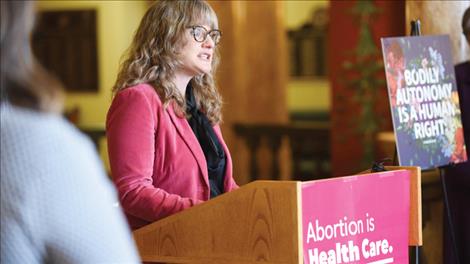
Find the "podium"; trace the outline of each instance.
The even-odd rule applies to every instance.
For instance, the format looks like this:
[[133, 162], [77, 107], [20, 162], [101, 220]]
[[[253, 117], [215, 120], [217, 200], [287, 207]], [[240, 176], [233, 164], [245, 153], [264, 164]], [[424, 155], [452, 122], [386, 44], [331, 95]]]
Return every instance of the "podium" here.
[[[170, 216], [138, 229], [132, 232], [142, 260], [146, 262], [171, 263], [282, 263], [288, 264], [297, 263], [304, 263], [304, 242], [302, 208], [302, 190], [305, 185], [328, 180], [309, 182], [287, 181], [255, 181], [229, 193], [219, 196], [204, 203]], [[413, 220], [410, 224], [410, 241], [419, 239], [421, 230], [413, 228], [421, 225]], [[410, 195], [415, 197], [421, 193], [410, 188]], [[420, 174], [412, 174], [411, 178], [420, 176]], [[416, 209], [412, 204], [410, 210]]]

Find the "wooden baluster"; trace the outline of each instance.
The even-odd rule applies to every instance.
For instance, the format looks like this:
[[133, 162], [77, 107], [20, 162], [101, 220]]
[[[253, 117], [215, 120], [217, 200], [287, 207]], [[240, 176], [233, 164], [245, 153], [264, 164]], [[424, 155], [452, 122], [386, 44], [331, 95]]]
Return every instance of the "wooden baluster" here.
[[329, 125], [321, 123], [313, 125], [272, 125], [266, 124], [262, 125], [240, 124], [236, 124], [234, 127], [236, 134], [244, 138], [248, 146], [250, 158], [250, 170], [249, 175], [253, 181], [258, 179], [260, 171], [257, 155], [261, 139], [266, 138], [271, 157], [271, 179], [276, 180], [280, 180], [280, 171], [281, 161], [279, 155], [282, 139], [283, 136], [287, 136], [290, 142], [292, 158], [292, 179], [297, 180], [305, 181], [330, 177], [329, 158], [330, 160], [329, 141]]
[[294, 137], [292, 133], [289, 133], [289, 140], [291, 148], [292, 156], [292, 179], [295, 180], [300, 180], [301, 178], [301, 169], [300, 165], [301, 161], [301, 152], [300, 150], [301, 144], [298, 140], [300, 139], [295, 137]]
[[318, 134], [318, 138], [319, 138], [323, 139], [319, 142], [329, 142], [325, 144], [319, 144], [318, 147], [320, 150], [320, 152], [317, 159], [318, 159], [318, 164], [320, 168], [319, 174], [321, 178], [326, 178], [331, 177], [330, 159], [331, 159], [329, 144], [330, 137], [329, 135], [329, 131], [319, 131]]
[[281, 135], [279, 134], [274, 134], [269, 136], [268, 141], [269, 146], [271, 153], [271, 179], [274, 180], [278, 180], [280, 179], [279, 152], [281, 144]]
[[254, 181], [258, 179], [259, 171], [257, 159], [257, 151], [260, 145], [260, 136], [257, 134], [255, 134], [248, 133], [244, 136], [246, 136], [246, 140], [250, 154], [250, 173], [251, 181]]

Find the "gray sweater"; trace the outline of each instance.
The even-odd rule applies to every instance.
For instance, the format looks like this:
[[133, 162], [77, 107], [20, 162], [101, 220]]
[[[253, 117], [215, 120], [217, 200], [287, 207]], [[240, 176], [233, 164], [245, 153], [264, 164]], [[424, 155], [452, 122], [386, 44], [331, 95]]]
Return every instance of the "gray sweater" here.
[[138, 263], [138, 259], [133, 241], [120, 209], [117, 205], [117, 196], [110, 182], [107, 178], [92, 143], [74, 127], [57, 115], [40, 113], [15, 107], [3, 102], [0, 107], [1, 113], [1, 226], [1, 263]]

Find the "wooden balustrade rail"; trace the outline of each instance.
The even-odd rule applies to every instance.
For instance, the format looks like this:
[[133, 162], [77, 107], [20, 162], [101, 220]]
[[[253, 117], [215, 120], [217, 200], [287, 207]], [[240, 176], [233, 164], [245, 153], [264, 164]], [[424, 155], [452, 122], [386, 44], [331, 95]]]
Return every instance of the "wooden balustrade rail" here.
[[331, 177], [330, 162], [330, 127], [329, 122], [310, 122], [308, 123], [272, 124], [243, 124], [239, 123], [234, 125], [234, 130], [237, 136], [244, 138], [249, 151], [249, 156], [250, 180], [254, 181], [259, 178], [259, 163], [257, 157], [257, 153], [261, 146], [262, 142], [266, 142], [270, 151], [271, 160], [270, 179], [276, 180], [280, 180], [280, 167], [279, 152], [283, 138], [287, 136], [291, 150], [292, 172], [291, 179], [304, 181]]

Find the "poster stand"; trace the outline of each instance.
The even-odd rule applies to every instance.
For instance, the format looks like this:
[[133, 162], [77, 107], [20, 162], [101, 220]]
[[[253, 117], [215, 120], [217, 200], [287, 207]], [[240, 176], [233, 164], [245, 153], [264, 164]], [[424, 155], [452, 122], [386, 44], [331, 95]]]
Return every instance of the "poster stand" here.
[[[410, 261], [414, 259], [414, 264], [419, 264], [420, 262], [420, 246], [416, 245], [417, 246], [410, 246], [410, 251], [409, 257]], [[416, 20], [412, 20], [411, 23], [411, 31], [410, 35], [413, 36], [421, 36], [420, 21], [419, 19]], [[397, 157], [398, 155], [396, 146], [395, 145], [394, 163], [395, 161], [398, 166]]]
[[454, 224], [453, 219], [451, 212], [450, 204], [448, 196], [448, 191], [446, 183], [446, 178], [445, 167], [438, 167], [442, 186], [443, 194], [444, 206], [446, 210], [446, 217], [449, 224], [449, 229], [452, 246], [453, 253], [455, 257], [456, 264], [460, 264], [460, 257], [457, 245], [457, 240], [456, 240]]
[[[401, 85], [396, 85], [393, 78], [389, 83], [389, 75], [395, 77], [400, 75], [395, 73], [400, 70], [400, 64], [398, 63], [403, 56], [402, 49], [398, 48], [392, 45], [399, 42], [392, 42], [391, 38], [388, 39], [382, 40], [382, 45], [384, 54], [384, 62], [388, 65], [390, 69], [386, 70], [389, 93], [392, 110], [394, 125], [394, 130], [396, 139], [396, 143], [394, 151], [393, 165], [405, 165], [403, 164], [418, 166], [422, 167], [426, 169], [433, 168], [438, 168], [442, 186], [443, 200], [445, 208], [445, 218], [449, 224], [448, 228], [449, 232], [449, 236], [451, 241], [452, 252], [456, 257], [456, 264], [460, 264], [458, 248], [456, 237], [456, 233], [455, 225], [453, 221], [451, 206], [449, 200], [449, 193], [448, 186], [446, 182], [446, 168], [450, 165], [443, 162], [433, 163], [434, 157], [430, 157], [431, 162], [421, 164], [414, 159], [423, 154], [418, 151], [422, 151], [417, 147], [409, 149], [408, 150], [408, 155], [404, 162], [401, 159], [404, 157], [399, 156], [398, 150], [405, 152], [401, 148], [404, 144], [404, 142], [410, 142], [414, 140], [412, 138], [404, 139], [403, 136], [403, 131], [407, 131], [405, 126], [405, 128], [396, 125], [396, 123], [400, 124], [408, 120], [420, 120], [415, 113], [413, 118], [413, 111], [410, 112], [412, 117], [408, 119], [409, 112], [406, 112], [406, 109], [397, 106], [404, 103], [403, 97], [404, 93], [395, 94], [397, 91], [397, 86], [401, 88]], [[410, 244], [409, 253], [409, 259], [410, 263], [419, 263], [423, 261], [426, 262], [424, 258], [421, 254], [421, 250], [420, 245], [414, 245]], [[420, 22], [418, 19], [411, 21], [411, 29], [410, 36], [421, 36]], [[407, 38], [409, 42], [407, 42], [409, 48], [410, 43], [415, 43], [419, 46], [422, 42], [427, 41], [433, 36], [429, 37], [426, 36], [421, 39]], [[413, 130], [416, 139], [424, 137], [422, 133], [421, 127], [415, 125]], [[408, 77], [405, 88], [412, 87], [416, 84], [415, 82], [410, 86], [410, 70], [405, 70], [403, 79]], [[415, 57], [411, 56], [406, 58], [411, 60], [407, 62], [412, 64]], [[422, 70], [424, 73], [427, 64], [427, 60], [421, 63], [425, 63]], [[432, 52], [436, 52], [430, 48], [431, 58], [435, 58]], [[429, 81], [429, 82], [424, 81], [420, 84], [433, 83]], [[447, 48], [443, 48], [444, 52], [449, 50], [448, 46]], [[454, 72], [451, 65], [449, 71]], [[449, 57], [449, 52], [445, 53], [446, 55], [443, 55]], [[434, 82], [437, 82], [438, 78], [434, 78]], [[414, 49], [408, 48], [408, 52]], [[441, 70], [444, 71], [442, 64], [441, 65]], [[412, 157], [409, 153], [413, 153], [414, 157]], [[408, 163], [408, 157], [412, 161]], [[387, 52], [391, 53], [393, 57], [388, 57], [391, 56]], [[418, 104], [423, 101], [418, 100]], [[397, 139], [401, 136], [401, 141]], [[431, 140], [427, 142], [436, 142]], [[440, 54], [435, 56], [441, 56], [441, 52]], [[435, 70], [437, 77], [437, 70]], [[398, 53], [397, 57], [394, 56]], [[386, 52], [388, 56], [385, 56]], [[407, 101], [405, 104], [409, 104]], [[443, 74], [441, 71], [441, 76]], [[455, 87], [455, 82], [453, 84]], [[396, 131], [400, 131], [401, 135], [400, 133]], [[408, 146], [412, 145], [410, 143]], [[438, 159], [442, 157], [438, 157]], [[457, 105], [458, 108], [458, 102]]]

